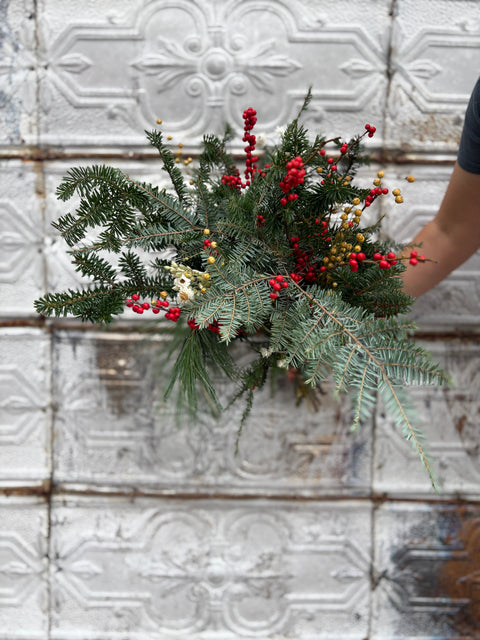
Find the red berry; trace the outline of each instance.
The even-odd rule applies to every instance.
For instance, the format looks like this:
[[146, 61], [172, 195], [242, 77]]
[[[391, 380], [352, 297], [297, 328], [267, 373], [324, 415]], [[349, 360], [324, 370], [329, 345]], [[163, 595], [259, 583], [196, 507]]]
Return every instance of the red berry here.
[[282, 198], [280, 201], [281, 205], [285, 206], [287, 204], [287, 200], [286, 198]]
[[390, 252], [387, 254], [387, 258], [390, 260], [396, 259], [395, 258], [396, 256], [394, 252]]
[[274, 300], [277, 299], [278, 295], [276, 293], [272, 292], [271, 294], [270, 292], [270, 298]]
[[413, 257], [409, 259], [409, 261], [411, 265], [416, 266], [418, 262], [417, 258]]
[[361, 252], [357, 254], [357, 261], [361, 262], [362, 261], [366, 259], [365, 253]]
[[382, 269], [389, 269], [390, 267], [390, 263], [387, 261], [383, 259], [379, 261], [379, 268]]
[[132, 299], [136, 301], [139, 300], [139, 295], [137, 294], [133, 294], [132, 297]]
[[379, 253], [378, 252], [373, 255], [373, 259], [376, 261], [378, 261], [382, 260], [383, 256]]

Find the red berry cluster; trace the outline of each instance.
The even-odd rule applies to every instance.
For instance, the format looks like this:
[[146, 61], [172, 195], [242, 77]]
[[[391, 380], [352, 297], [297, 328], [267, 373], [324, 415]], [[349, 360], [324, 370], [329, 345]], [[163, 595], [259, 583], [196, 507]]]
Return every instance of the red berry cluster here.
[[221, 179], [222, 183], [239, 192], [251, 184], [254, 176], [257, 172], [264, 178], [266, 172], [257, 170], [258, 157], [252, 154], [255, 150], [256, 138], [254, 134], [250, 133], [257, 121], [256, 112], [253, 108], [248, 108], [243, 112], [244, 126], [244, 134], [242, 141], [247, 143], [244, 149], [246, 153], [245, 183], [242, 181], [238, 172], [231, 175], [224, 174]]
[[278, 298], [278, 293], [282, 288], [284, 289], [288, 288], [289, 284], [285, 280], [283, 275], [279, 274], [273, 279], [269, 279], [269, 284], [273, 290], [270, 294], [270, 299], [274, 300]]
[[375, 132], [376, 132], [376, 128], [373, 126], [369, 124], [366, 124], [365, 127], [366, 131], [368, 131], [368, 137], [372, 138]]
[[256, 224], [258, 226], [264, 226], [265, 222], [265, 220], [264, 216], [260, 215], [257, 215], [257, 219]]
[[309, 282], [312, 282], [316, 280], [315, 265], [310, 265], [310, 255], [301, 249], [299, 243], [300, 237], [291, 237], [290, 240], [293, 250], [293, 254], [295, 262], [295, 269], [294, 273], [290, 274], [292, 278], [295, 282], [299, 282], [303, 278]]
[[[219, 334], [221, 325], [218, 320], [215, 320], [207, 326], [207, 330], [208, 329], [214, 333]], [[200, 328], [200, 327], [196, 322], [195, 318], [192, 318], [187, 320], [187, 324], [193, 332], [193, 330], [196, 330]]]
[[422, 261], [422, 262], [426, 260], [425, 256], [423, 255], [418, 256], [418, 252], [414, 250], [413, 249], [410, 253], [409, 262], [412, 266], [416, 266], [418, 263], [418, 261]]
[[288, 201], [294, 200], [298, 198], [298, 194], [288, 192], [304, 182], [305, 170], [302, 158], [298, 156], [286, 164], [287, 173], [279, 185], [284, 194], [288, 194], [286, 198], [284, 196], [280, 201], [282, 205], [286, 205]]
[[187, 320], [187, 325], [191, 328], [189, 329], [194, 330], [199, 329], [199, 325], [196, 324], [195, 318], [192, 318]]
[[349, 258], [350, 270], [354, 272], [358, 271], [359, 267], [359, 264], [365, 260], [366, 259], [366, 255], [362, 252], [357, 253], [353, 252], [352, 251]]
[[218, 334], [220, 333], [220, 329], [221, 325], [218, 320], [215, 320], [207, 326], [207, 330], [208, 329], [212, 332]]
[[245, 172], [246, 186], [250, 186], [250, 182], [257, 170], [256, 162], [258, 161], [258, 157], [252, 155], [255, 150], [256, 136], [250, 133], [257, 121], [256, 114], [257, 112], [252, 108], [248, 108], [243, 112], [244, 126], [244, 134], [242, 141], [247, 143], [247, 145], [244, 149], [246, 153], [246, 167]]
[[221, 179], [222, 183], [231, 188], [236, 190], [240, 192], [242, 188], [246, 186], [242, 181], [238, 174], [234, 175], [230, 175], [224, 174]]
[[385, 255], [380, 254], [379, 252], [374, 252], [373, 259], [378, 262], [379, 269], [388, 269], [393, 265], [397, 264], [397, 255], [393, 252], [389, 252]]
[[347, 143], [343, 143], [340, 149], [340, 152], [342, 155], [346, 153], [348, 149], [348, 145]]
[[180, 308], [177, 306], [175, 307], [171, 307], [169, 311], [165, 314], [165, 318], [166, 318], [173, 321], [173, 322], [177, 322], [179, 318], [181, 312]]
[[[140, 296], [137, 294], [133, 294], [131, 298], [127, 299], [126, 306], [132, 309], [132, 311], [138, 314], [143, 314], [144, 311], [151, 310], [154, 314], [158, 314], [161, 310], [161, 308], [169, 308], [169, 301], [157, 299], [156, 301], [152, 301], [152, 304], [145, 302], [138, 304]], [[180, 314], [180, 307], [171, 307], [165, 315], [166, 318], [175, 321], [177, 321]]]
[[368, 195], [366, 196], [364, 204], [365, 207], [369, 207], [375, 199], [379, 196], [383, 194], [384, 195], [388, 194], [388, 189], [386, 188], [377, 187], [372, 189], [371, 189]]

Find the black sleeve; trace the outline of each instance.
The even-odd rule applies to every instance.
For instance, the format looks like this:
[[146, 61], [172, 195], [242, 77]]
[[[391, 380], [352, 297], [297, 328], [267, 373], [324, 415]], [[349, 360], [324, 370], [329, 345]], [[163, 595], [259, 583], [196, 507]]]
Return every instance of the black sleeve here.
[[480, 174], [480, 78], [479, 78], [472, 93], [466, 112], [459, 150], [457, 160], [461, 168], [471, 173]]

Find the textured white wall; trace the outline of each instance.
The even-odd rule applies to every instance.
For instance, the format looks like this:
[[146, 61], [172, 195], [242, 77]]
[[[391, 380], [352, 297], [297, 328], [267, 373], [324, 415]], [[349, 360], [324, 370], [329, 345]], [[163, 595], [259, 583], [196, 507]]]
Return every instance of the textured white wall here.
[[203, 414], [197, 424], [176, 428], [171, 407], [161, 405], [155, 353], [162, 349], [161, 335], [152, 343], [124, 324], [108, 334], [68, 322], [43, 322], [34, 315], [32, 301], [48, 289], [60, 289], [76, 282], [63, 245], [48, 223], [66, 210], [53, 195], [60, 178], [71, 164], [109, 161], [146, 180], [161, 180], [159, 164], [142, 135], [161, 116], [166, 131], [194, 158], [203, 132], [222, 129], [227, 120], [240, 131], [242, 109], [252, 105], [259, 113], [258, 129], [270, 136], [295, 113], [309, 84], [315, 95], [305, 123], [328, 134], [350, 136], [371, 121], [379, 132], [369, 143], [375, 161], [370, 174], [384, 168], [390, 186], [405, 185], [404, 177], [413, 172], [417, 182], [404, 189], [406, 204], [386, 211], [391, 234], [407, 241], [437, 210], [453, 165], [468, 97], [480, 72], [480, 6], [477, 0], [73, 0], [0, 0], [0, 637], [4, 640], [147, 640], [200, 639], [340, 640], [475, 637], [480, 627], [478, 591], [480, 516], [480, 346], [480, 254], [417, 303], [414, 313], [423, 340], [456, 381], [450, 390], [416, 389], [414, 396], [443, 488], [439, 495], [432, 494], [421, 465], [379, 407], [373, 420], [355, 435], [348, 431], [348, 402], [338, 405], [326, 394], [318, 413], [294, 408], [289, 385], [274, 402], [264, 391], [244, 433], [238, 457], [234, 455], [237, 409], [218, 422]]

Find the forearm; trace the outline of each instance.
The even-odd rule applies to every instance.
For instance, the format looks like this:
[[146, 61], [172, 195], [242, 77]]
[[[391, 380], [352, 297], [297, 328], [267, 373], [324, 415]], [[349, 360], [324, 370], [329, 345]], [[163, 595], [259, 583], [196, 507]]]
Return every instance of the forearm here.
[[420, 262], [415, 266], [408, 265], [404, 278], [404, 290], [417, 298], [433, 287], [464, 262], [480, 247], [480, 176], [466, 172], [456, 165], [440, 208], [435, 218], [425, 226], [413, 240], [413, 244], [422, 244], [419, 252], [435, 262]]
[[422, 245], [418, 252], [433, 262], [420, 262], [414, 266], [407, 263], [407, 268], [404, 274], [404, 290], [414, 297], [418, 297], [434, 287], [467, 259], [459, 249], [452, 243], [452, 239], [438, 225], [436, 220], [431, 220], [414, 239], [411, 243]]

